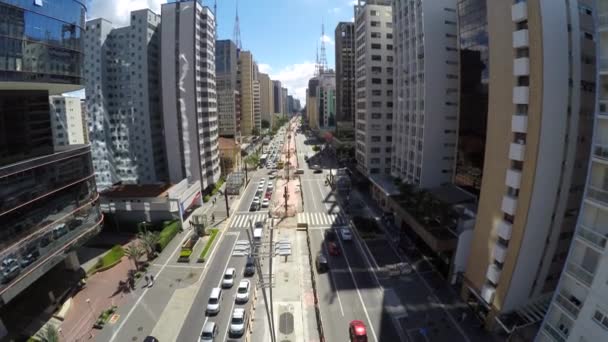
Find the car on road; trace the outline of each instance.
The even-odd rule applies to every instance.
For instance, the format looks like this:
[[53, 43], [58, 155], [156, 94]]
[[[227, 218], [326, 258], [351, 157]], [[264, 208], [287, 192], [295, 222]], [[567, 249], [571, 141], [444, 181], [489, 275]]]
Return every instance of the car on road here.
[[270, 176], [269, 174], [269, 179], [273, 180], [274, 179], [278, 176], [275, 174], [271, 174]]
[[250, 207], [250, 210], [248, 211], [253, 212], [259, 210], [259, 203], [255, 204], [257, 203], [252, 203]]
[[235, 299], [236, 304], [237, 303], [244, 303], [248, 302], [250, 289], [250, 281], [245, 279], [240, 282], [237, 291]]
[[344, 228], [340, 229], [340, 234], [343, 241], [352, 241], [352, 233], [350, 229], [348, 228]]
[[213, 342], [218, 334], [218, 327], [216, 323], [215, 322], [207, 321], [203, 327], [200, 338], [200, 342]]
[[315, 260], [316, 269], [317, 267], [317, 272], [320, 273], [326, 272], [329, 268], [329, 264], [327, 258], [322, 253], [318, 253]]
[[234, 268], [227, 268], [222, 279], [222, 287], [225, 288], [230, 288], [233, 286], [236, 273], [236, 269]]
[[313, 172], [314, 173], [316, 174], [324, 172], [323, 171], [323, 170], [319, 168], [320, 169], [314, 169]]
[[153, 336], [148, 336], [144, 338], [143, 342], [159, 342], [159, 340]]
[[255, 269], [254, 258], [252, 255], [248, 255], [247, 258], [244, 270], [244, 276], [249, 277], [249, 276], [253, 276], [255, 273]]
[[265, 198], [266, 199], [270, 200], [270, 199], [272, 195], [272, 191], [268, 191], [267, 193], [266, 191]]
[[220, 306], [222, 298], [222, 289], [220, 288], [213, 288], [209, 297], [207, 306], [206, 310], [207, 314], [215, 314], [219, 313], [220, 309]]
[[246, 314], [244, 308], [236, 308], [233, 310], [232, 317], [230, 323], [229, 331], [230, 335], [235, 337], [237, 336], [241, 336], [244, 334], [246, 326]]
[[255, 196], [252, 202], [252, 204], [256, 204], [259, 205], [260, 203], [260, 198], [259, 196]]
[[268, 183], [267, 190], [268, 191], [273, 191], [274, 187], [274, 186], [271, 182], [269, 185]]
[[324, 232], [324, 236], [325, 240], [330, 241], [336, 241], [337, 236], [336, 235], [335, 231], [332, 229], [326, 229]]
[[271, 175], [276, 174], [276, 170], [271, 170], [266, 174]]
[[263, 184], [261, 185], [265, 184], [265, 178], [261, 178], [259, 182], [259, 184]]
[[256, 221], [254, 225], [255, 228], [263, 228], [263, 222], [259, 221]]
[[354, 320], [349, 323], [349, 333], [350, 341], [353, 342], [366, 342], [368, 341], [367, 336], [366, 327], [364, 323], [360, 320]]
[[336, 243], [332, 241], [333, 242], [329, 242], [328, 247], [329, 254], [333, 256], [339, 256], [341, 253], [339, 248]]
[[264, 208], [268, 208], [269, 206], [269, 200], [268, 198], [264, 198], [262, 201], [261, 207]]

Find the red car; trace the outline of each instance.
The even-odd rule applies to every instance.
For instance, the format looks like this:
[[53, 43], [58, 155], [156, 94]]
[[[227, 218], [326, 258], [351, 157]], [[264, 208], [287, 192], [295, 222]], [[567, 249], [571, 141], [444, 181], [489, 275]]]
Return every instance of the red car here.
[[272, 195], [272, 192], [268, 192], [265, 194], [265, 198], [270, 199]]
[[329, 242], [328, 247], [329, 254], [333, 256], [339, 256], [340, 254], [340, 250], [338, 246], [337, 246], [335, 242]]
[[350, 341], [353, 342], [366, 342], [368, 341], [367, 337], [366, 328], [365, 324], [360, 320], [354, 320], [350, 322], [349, 327], [349, 331]]

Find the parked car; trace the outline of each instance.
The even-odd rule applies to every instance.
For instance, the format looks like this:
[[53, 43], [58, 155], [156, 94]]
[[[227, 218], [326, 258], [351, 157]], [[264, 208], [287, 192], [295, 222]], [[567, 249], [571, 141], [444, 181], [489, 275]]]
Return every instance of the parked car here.
[[38, 250], [37, 249], [33, 249], [28, 251], [27, 251], [22, 254], [21, 263], [21, 267], [25, 268], [31, 264], [39, 258], [40, 254]]
[[241, 336], [244, 334], [246, 326], [246, 317], [245, 309], [241, 308], [234, 308], [229, 328], [229, 332], [231, 336]]
[[340, 229], [340, 234], [343, 241], [352, 241], [352, 233], [350, 229], [348, 228], [344, 228]]
[[254, 257], [250, 255], [248, 256], [247, 257], [246, 264], [244, 270], [244, 276], [252, 276], [255, 274], [255, 270]]
[[16, 259], [12, 258], [8, 259], [7, 261], [7, 259], [3, 260], [2, 265], [2, 283], [5, 284], [9, 282], [15, 278], [20, 272], [21, 268], [19, 264]]
[[316, 256], [315, 263], [317, 270], [317, 272], [320, 273], [326, 272], [329, 268], [329, 264], [327, 258], [321, 253], [320, 253]]
[[225, 288], [230, 288], [233, 286], [236, 273], [236, 272], [235, 268], [227, 268], [224, 274], [222, 281], [222, 287]]
[[354, 320], [349, 323], [349, 333], [350, 341], [353, 342], [366, 342], [368, 341], [367, 337], [366, 328], [365, 324], [360, 320]]
[[215, 314], [219, 313], [220, 309], [220, 306], [222, 298], [222, 289], [220, 288], [213, 288], [209, 297], [207, 306], [206, 310], [207, 314]]
[[250, 288], [250, 284], [249, 280], [245, 279], [240, 282], [237, 291], [235, 299], [236, 303], [245, 303], [248, 301], [249, 297]]
[[203, 327], [200, 338], [200, 342], [213, 342], [218, 333], [218, 327], [216, 323], [215, 322], [207, 321]]
[[339, 256], [341, 253], [339, 248], [336, 243], [332, 241], [333, 242], [329, 242], [328, 247], [329, 254], [333, 256]]

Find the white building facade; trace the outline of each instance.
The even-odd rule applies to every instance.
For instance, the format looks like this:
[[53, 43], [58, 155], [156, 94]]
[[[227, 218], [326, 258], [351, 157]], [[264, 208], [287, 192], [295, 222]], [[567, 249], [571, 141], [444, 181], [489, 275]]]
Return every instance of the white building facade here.
[[55, 147], [78, 144], [86, 144], [86, 133], [83, 128], [83, 117], [80, 99], [75, 97], [59, 96], [49, 96], [51, 115], [51, 126], [53, 133], [53, 143]]
[[393, 30], [391, 1], [385, 0], [361, 1], [355, 7], [355, 26], [356, 104], [355, 132], [356, 136], [356, 158], [359, 171], [368, 176], [375, 174], [390, 174], [391, 161], [393, 102]]
[[162, 93], [164, 132], [167, 155], [169, 180], [176, 184], [186, 177], [191, 184], [200, 180], [202, 190], [216, 183], [220, 177], [218, 141], [218, 123], [215, 75], [215, 16], [209, 8], [201, 5], [198, 0], [163, 4], [161, 12], [163, 23], [161, 31]]
[[457, 136], [458, 88], [459, 61], [457, 35], [457, 23], [456, 0], [437, 0], [431, 1], [395, 0], [394, 5], [393, 17], [395, 40], [395, 53], [394, 72], [395, 84], [393, 97], [395, 108], [393, 123], [393, 156], [391, 170], [392, 176], [424, 188], [432, 188], [451, 182], [456, 151]]
[[86, 108], [89, 120], [89, 136], [93, 153], [93, 162], [96, 173], [96, 181], [99, 188], [104, 189], [117, 182], [134, 183], [146, 183], [163, 181], [167, 178], [160, 103], [160, 50], [160, 16], [146, 9], [131, 12], [130, 25], [120, 28], [114, 28], [111, 22], [100, 18], [87, 22], [87, 26], [93, 28], [85, 32]]

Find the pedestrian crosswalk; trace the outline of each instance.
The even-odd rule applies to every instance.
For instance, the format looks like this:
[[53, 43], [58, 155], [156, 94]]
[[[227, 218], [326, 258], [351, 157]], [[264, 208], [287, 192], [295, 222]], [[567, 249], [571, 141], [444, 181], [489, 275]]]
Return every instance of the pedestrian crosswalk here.
[[345, 216], [341, 213], [312, 213], [308, 212], [306, 213], [301, 213], [297, 214], [297, 223], [299, 227], [305, 226], [309, 228], [312, 227], [335, 227], [344, 226], [348, 225], [348, 221]]
[[252, 214], [247, 213], [237, 214], [234, 218], [231, 223], [230, 228], [250, 228], [249, 220], [251, 220], [251, 225], [255, 225], [257, 221], [263, 222], [268, 219], [268, 213], [267, 212], [263, 213], [250, 213]]

